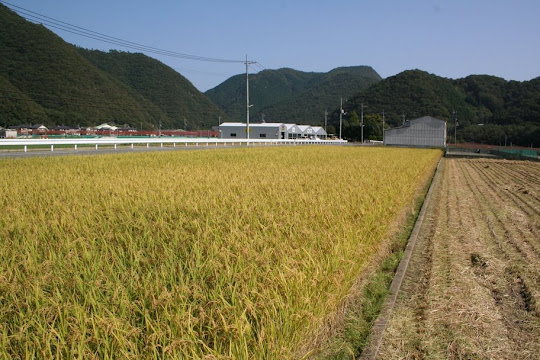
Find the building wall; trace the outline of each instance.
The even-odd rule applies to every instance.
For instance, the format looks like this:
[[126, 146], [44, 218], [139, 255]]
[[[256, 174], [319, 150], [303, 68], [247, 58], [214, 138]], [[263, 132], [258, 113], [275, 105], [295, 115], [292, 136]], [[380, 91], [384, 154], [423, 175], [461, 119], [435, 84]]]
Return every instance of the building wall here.
[[16, 130], [6, 129], [2, 129], [4, 130], [0, 130], [0, 138], [16, 138], [17, 136], [17, 132]]
[[[280, 130], [279, 126], [250, 126], [250, 139], [280, 139]], [[232, 139], [236, 138], [241, 139], [246, 139], [246, 124], [241, 126], [220, 126], [219, 129], [221, 133], [220, 137], [224, 139]]]
[[327, 134], [325, 130], [321, 127], [313, 127], [314, 133], [317, 138], [321, 139], [325, 139], [327, 138]]
[[386, 130], [384, 136], [384, 144], [389, 145], [417, 146], [436, 147], [444, 147], [446, 144], [446, 122], [432, 117], [427, 116], [421, 118], [412, 120], [402, 127]]
[[296, 124], [288, 124], [290, 125], [282, 124], [280, 128], [281, 133], [280, 138], [285, 139], [295, 139], [301, 137], [302, 132], [301, 131]]

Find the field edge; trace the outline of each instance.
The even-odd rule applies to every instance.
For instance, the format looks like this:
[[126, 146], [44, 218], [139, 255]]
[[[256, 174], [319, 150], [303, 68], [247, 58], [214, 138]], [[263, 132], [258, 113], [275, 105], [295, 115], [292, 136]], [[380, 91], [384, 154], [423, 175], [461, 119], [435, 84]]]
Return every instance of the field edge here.
[[398, 214], [376, 254], [356, 280], [355, 284], [339, 309], [328, 316], [323, 325], [309, 340], [299, 346], [296, 358], [308, 360], [358, 358], [371, 342], [373, 334], [373, 327], [388, 297], [391, 284], [404, 254], [405, 250], [429, 191], [433, 183], [442, 158], [442, 154], [438, 161], [419, 184], [414, 194], [419, 194], [406, 203]]

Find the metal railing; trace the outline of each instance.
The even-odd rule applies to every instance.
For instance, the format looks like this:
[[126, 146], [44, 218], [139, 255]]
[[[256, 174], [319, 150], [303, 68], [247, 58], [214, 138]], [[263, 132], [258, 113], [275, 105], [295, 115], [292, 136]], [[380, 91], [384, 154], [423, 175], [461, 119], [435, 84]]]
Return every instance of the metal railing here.
[[56, 146], [61, 146], [62, 148], [71, 147], [75, 150], [80, 146], [94, 146], [96, 151], [101, 146], [111, 146], [115, 148], [120, 145], [127, 145], [132, 148], [143, 145], [148, 148], [152, 145], [162, 147], [167, 145], [175, 147], [180, 146], [239, 146], [262, 145], [338, 145], [347, 143], [346, 140], [295, 139], [288, 140], [282, 139], [227, 139], [205, 138], [187, 138], [169, 137], [147, 138], [112, 138], [88, 138], [78, 139], [74, 138], [64, 139], [0, 139], [0, 148], [20, 148], [26, 153], [30, 147], [45, 148], [50, 148], [50, 151], [54, 151]]

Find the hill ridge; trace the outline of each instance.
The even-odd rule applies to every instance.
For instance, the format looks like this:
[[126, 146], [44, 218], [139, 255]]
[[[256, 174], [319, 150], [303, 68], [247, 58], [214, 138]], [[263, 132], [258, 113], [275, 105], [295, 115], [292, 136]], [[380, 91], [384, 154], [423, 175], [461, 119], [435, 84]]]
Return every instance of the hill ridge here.
[[[339, 67], [326, 72], [306, 72], [290, 68], [272, 69], [265, 70], [249, 76], [250, 82], [250, 101], [253, 105], [251, 112], [254, 118], [262, 118], [263, 115], [271, 121], [280, 121], [308, 123], [313, 125], [322, 123], [325, 108], [338, 103], [340, 96], [351, 96], [355, 93], [382, 79], [372, 67], [364, 65], [359, 66]], [[205, 93], [211, 100], [219, 106], [232, 118], [241, 119], [245, 112], [245, 99], [246, 95], [245, 82], [245, 74], [240, 74], [232, 77]], [[326, 103], [324, 108], [318, 105]]]
[[[226, 114], [213, 104], [184, 77], [158, 61], [145, 55], [113, 51], [108, 53], [82, 49], [67, 43], [44, 26], [27, 21], [5, 6], [0, 4], [0, 82], [0, 126], [16, 125], [23, 122], [42, 123], [47, 125], [90, 126], [105, 122], [111, 122], [146, 128], [156, 128], [161, 123], [174, 128], [183, 127], [185, 116], [189, 129], [206, 128], [214, 124], [219, 116], [226, 118]], [[126, 69], [135, 67], [146, 68], [139, 76], [140, 81], [154, 78], [154, 82], [168, 79], [167, 86], [159, 85], [160, 94], [169, 94], [175, 101], [158, 102], [152, 93], [135, 86], [110, 68], [95, 66], [98, 58], [105, 63], [114, 64], [116, 55], [122, 57], [123, 63], [117, 65]]]

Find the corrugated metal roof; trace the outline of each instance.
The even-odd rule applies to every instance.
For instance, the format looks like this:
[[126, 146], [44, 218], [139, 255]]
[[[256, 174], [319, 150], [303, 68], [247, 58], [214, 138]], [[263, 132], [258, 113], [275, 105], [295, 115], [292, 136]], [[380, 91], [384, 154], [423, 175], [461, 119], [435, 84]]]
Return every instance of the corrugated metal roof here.
[[313, 128], [309, 125], [297, 125], [298, 128], [304, 133], [306, 132], [308, 128]]
[[315, 134], [318, 135], [327, 135], [327, 133], [322, 127], [318, 126], [313, 126], [312, 128]]
[[286, 130], [288, 130], [298, 125], [294, 124], [291, 124], [285, 123], [282, 125], [285, 126]]
[[[281, 123], [250, 123], [249, 127], [279, 127], [283, 124]], [[220, 126], [227, 127], [247, 127], [246, 123], [225, 122], [225, 123], [220, 124]]]

